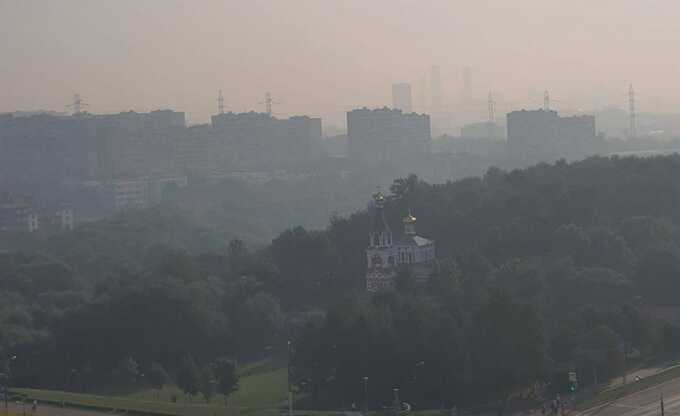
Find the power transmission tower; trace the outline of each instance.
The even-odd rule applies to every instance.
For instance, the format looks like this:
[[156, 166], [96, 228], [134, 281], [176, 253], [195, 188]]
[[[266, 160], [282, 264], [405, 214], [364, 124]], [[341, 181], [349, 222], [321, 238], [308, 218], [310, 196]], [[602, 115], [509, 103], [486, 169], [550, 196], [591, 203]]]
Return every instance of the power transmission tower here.
[[550, 111], [550, 96], [548, 90], [545, 90], [544, 93], [544, 100], [543, 109], [546, 111]]
[[265, 99], [264, 102], [259, 103], [261, 104], [265, 104], [265, 112], [270, 116], [274, 115], [272, 110], [273, 104], [279, 104], [279, 102], [273, 101], [271, 93], [267, 92], [265, 95]]
[[494, 100], [491, 92], [489, 92], [488, 97], [488, 119], [489, 123], [495, 123], [496, 118], [495, 115], [495, 102]]
[[272, 114], [272, 106], [273, 102], [271, 94], [268, 91], [265, 95], [265, 105], [266, 113], [271, 116]]
[[631, 83], [629, 86], [629, 138], [636, 138], [637, 136], [636, 118], [635, 99], [635, 92]]
[[73, 115], [78, 115], [84, 110], [82, 109], [88, 105], [81, 97], [80, 94], [76, 93], [75, 95], [74, 93], [73, 99], [71, 104], [66, 106], [67, 108], [71, 108], [73, 112]]
[[224, 114], [224, 99], [222, 90], [220, 89], [218, 92], [218, 114]]
[[488, 103], [487, 101], [488, 107], [488, 137], [494, 140], [495, 136], [495, 130], [496, 126], [495, 125], [496, 121], [495, 112], [495, 102], [491, 92], [489, 92], [488, 97]]

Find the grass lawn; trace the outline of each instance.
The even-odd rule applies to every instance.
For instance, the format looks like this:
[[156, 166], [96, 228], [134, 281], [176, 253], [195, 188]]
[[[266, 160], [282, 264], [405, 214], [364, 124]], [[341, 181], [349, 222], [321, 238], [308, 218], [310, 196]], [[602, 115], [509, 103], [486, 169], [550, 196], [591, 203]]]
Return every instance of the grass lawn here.
[[[210, 403], [206, 403], [202, 396], [187, 397], [174, 385], [166, 386], [161, 390], [147, 390], [124, 396], [106, 396], [34, 389], [12, 389], [12, 391], [43, 402], [59, 403], [64, 402], [68, 405], [105, 410], [117, 409], [135, 412], [154, 413], [176, 416], [225, 416], [246, 415], [275, 415], [280, 413], [279, 409], [285, 405], [287, 386], [287, 368], [270, 369], [262, 365], [244, 367], [248, 375], [240, 377], [240, 389], [229, 397], [228, 407], [224, 407], [224, 396], [215, 394]], [[176, 402], [171, 402], [174, 395]]]
[[[240, 378], [240, 389], [231, 395], [228, 402], [230, 407], [247, 408], [251, 409], [276, 408], [283, 406], [286, 397], [287, 381], [287, 372], [285, 368], [267, 372], [257, 373]], [[174, 395], [177, 399], [177, 404], [195, 405], [206, 404], [202, 396], [186, 397], [175, 385], [164, 387], [161, 391], [153, 390], [148, 390], [135, 393], [126, 397], [131, 399], [157, 402], [159, 401], [169, 403]], [[224, 399], [223, 395], [217, 395], [210, 401], [215, 405], [223, 407]]]

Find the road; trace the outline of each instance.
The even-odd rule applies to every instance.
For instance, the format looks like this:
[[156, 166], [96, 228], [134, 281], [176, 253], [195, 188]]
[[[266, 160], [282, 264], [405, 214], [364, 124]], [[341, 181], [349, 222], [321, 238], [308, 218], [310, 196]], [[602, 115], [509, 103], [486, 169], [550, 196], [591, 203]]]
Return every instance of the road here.
[[665, 415], [670, 416], [676, 415], [680, 416], [680, 379], [675, 379], [651, 388], [630, 395], [608, 404], [602, 405], [578, 414], [582, 416], [661, 416], [660, 399], [663, 393], [664, 401]]

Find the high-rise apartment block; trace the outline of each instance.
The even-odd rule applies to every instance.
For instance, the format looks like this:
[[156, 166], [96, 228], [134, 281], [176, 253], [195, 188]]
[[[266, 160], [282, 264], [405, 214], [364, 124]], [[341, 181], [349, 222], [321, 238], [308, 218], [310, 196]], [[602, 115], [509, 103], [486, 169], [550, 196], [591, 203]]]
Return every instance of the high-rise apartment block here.
[[579, 156], [587, 152], [593, 145], [596, 139], [595, 117], [586, 115], [570, 117], [561, 117], [554, 111], [539, 110], [531, 111], [522, 110], [512, 112], [507, 115], [507, 140], [509, 156], [528, 160], [550, 158]]
[[431, 140], [430, 119], [429, 115], [411, 113], [406, 115], [400, 110], [394, 110], [386, 108], [372, 110], [365, 108], [351, 111], [347, 113], [348, 145], [348, 157], [354, 162], [367, 164], [388, 163], [398, 162], [408, 158], [429, 153]]
[[411, 113], [413, 108], [412, 103], [412, 96], [411, 85], [407, 83], [398, 83], [392, 85], [392, 96], [393, 108], [400, 110], [404, 113]]
[[235, 167], [241, 168], [254, 167], [277, 167], [307, 162], [312, 159], [319, 157], [322, 151], [322, 126], [321, 119], [302, 116], [293, 117], [286, 119], [279, 119], [268, 114], [251, 112], [252, 113], [226, 113], [213, 116], [211, 121], [217, 137], [223, 144], [227, 152], [231, 153]]

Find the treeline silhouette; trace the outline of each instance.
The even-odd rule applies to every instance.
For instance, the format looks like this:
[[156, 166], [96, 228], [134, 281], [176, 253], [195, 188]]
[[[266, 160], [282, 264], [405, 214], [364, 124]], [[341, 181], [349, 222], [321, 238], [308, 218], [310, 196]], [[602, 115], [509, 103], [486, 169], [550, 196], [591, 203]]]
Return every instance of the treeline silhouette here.
[[394, 291], [371, 296], [364, 292], [365, 254], [371, 211], [366, 209], [346, 217], [333, 217], [325, 230], [309, 231], [299, 227], [284, 232], [265, 247], [250, 248], [239, 239], [224, 243], [218, 234], [185, 221], [180, 214], [152, 211], [127, 214], [39, 242], [24, 242], [22, 251], [0, 255], [0, 345], [4, 355], [17, 354], [11, 365], [14, 384], [94, 391], [110, 387], [130, 357], [143, 369], [160, 363], [173, 377], [189, 354], [199, 367], [221, 358], [247, 361], [270, 356], [282, 362], [287, 356], [287, 340], [292, 340], [292, 378], [307, 407], [325, 408], [369, 405], [372, 409], [390, 403], [397, 387], [402, 399], [420, 408], [450, 406], [466, 407], [494, 401], [502, 409], [508, 400], [540, 392], [550, 380], [552, 391], [567, 387], [567, 372], [577, 370], [580, 387], [622, 373], [625, 363], [668, 356], [680, 347], [680, 328], [671, 318], [680, 304], [675, 292], [680, 286], [680, 155], [654, 158], [592, 158], [571, 164], [561, 161], [508, 172], [493, 168], [483, 176], [437, 185], [425, 183], [413, 175], [393, 182], [385, 209], [394, 230], [409, 210], [418, 218], [418, 233], [437, 241], [438, 266], [428, 285], [420, 288], [407, 273], [401, 273]]

